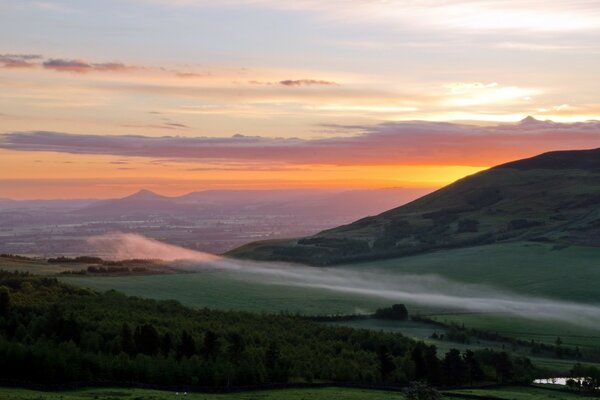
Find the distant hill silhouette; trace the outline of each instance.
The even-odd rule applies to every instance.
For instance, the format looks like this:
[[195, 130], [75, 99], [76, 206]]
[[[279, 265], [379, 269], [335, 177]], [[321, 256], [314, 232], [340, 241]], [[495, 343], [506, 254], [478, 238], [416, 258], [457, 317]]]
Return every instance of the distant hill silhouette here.
[[397, 204], [403, 204], [431, 191], [426, 188], [389, 188], [382, 189], [345, 190], [319, 189], [246, 190], [211, 190], [194, 192], [175, 197], [162, 196], [148, 190], [142, 190], [123, 198], [98, 201], [73, 212], [79, 215], [91, 217], [99, 217], [158, 214], [165, 215], [188, 216], [200, 214], [222, 214], [241, 213], [259, 215], [303, 215], [317, 217], [321, 215], [357, 218], [362, 215], [378, 213]]

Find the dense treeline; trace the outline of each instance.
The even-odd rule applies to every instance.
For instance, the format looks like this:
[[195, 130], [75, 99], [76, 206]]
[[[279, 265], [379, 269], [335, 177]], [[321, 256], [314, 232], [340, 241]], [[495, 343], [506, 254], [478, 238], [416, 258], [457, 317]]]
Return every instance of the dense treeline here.
[[488, 351], [462, 353], [453, 349], [440, 359], [435, 347], [411, 340], [398, 334], [331, 326], [295, 317], [189, 309], [173, 301], [158, 301], [129, 297], [113, 291], [102, 294], [66, 285], [54, 279], [0, 271], [0, 376], [5, 379], [46, 384], [85, 381], [137, 382], [164, 385], [234, 386], [274, 383], [324, 381], [405, 385], [418, 379], [434, 385], [454, 386], [485, 380], [496, 380], [500, 382], [529, 382], [536, 370], [527, 359], [511, 359], [507, 354]]

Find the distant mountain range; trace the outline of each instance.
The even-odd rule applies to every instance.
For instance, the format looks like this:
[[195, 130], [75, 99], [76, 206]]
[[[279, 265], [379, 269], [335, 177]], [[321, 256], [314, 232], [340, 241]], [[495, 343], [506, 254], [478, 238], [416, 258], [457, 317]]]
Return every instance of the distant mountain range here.
[[[551, 242], [559, 246], [574, 244], [600, 246], [600, 149], [552, 152], [534, 157], [504, 164], [462, 179], [452, 184], [400, 207], [304, 238], [251, 243], [229, 252], [231, 256], [263, 260], [281, 260], [319, 265], [403, 256], [438, 249], [471, 246], [500, 242], [525, 240]], [[524, 121], [521, 123], [545, 123], [538, 121]]]
[[399, 203], [406, 203], [431, 190], [429, 189], [416, 189], [393, 188], [389, 189], [357, 190], [350, 191], [319, 189], [283, 190], [212, 190], [195, 192], [175, 197], [162, 196], [147, 190], [142, 190], [126, 198], [99, 201], [77, 210], [78, 214], [100, 217], [105, 216], [160, 214], [185, 215], [202, 213], [227, 214], [232, 212], [264, 215], [285, 214], [318, 216], [323, 214], [339, 216], [372, 214], [380, 212]]
[[136, 233], [169, 243], [197, 250], [220, 253], [252, 241], [262, 239], [302, 236], [350, 222], [364, 215], [374, 215], [392, 207], [416, 199], [432, 189], [389, 189], [353, 190], [304, 189], [300, 190], [216, 190], [200, 191], [174, 197], [163, 196], [147, 190], [142, 190], [127, 197], [107, 200], [32, 200], [26, 201], [0, 200], [0, 224], [1, 228], [0, 253], [8, 253], [51, 256], [88, 254], [91, 250], [86, 243], [87, 237], [114, 232], [127, 232]]

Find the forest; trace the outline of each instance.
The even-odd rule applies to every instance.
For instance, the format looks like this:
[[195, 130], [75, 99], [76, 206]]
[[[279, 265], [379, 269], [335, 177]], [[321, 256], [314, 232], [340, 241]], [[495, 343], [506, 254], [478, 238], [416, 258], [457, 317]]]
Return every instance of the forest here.
[[512, 358], [507, 353], [488, 350], [459, 352], [455, 348], [439, 356], [436, 347], [397, 334], [332, 326], [299, 317], [187, 308], [174, 301], [161, 301], [129, 297], [115, 291], [100, 293], [64, 284], [55, 279], [21, 273], [0, 271], [0, 374], [5, 383], [24, 385], [85, 384], [106, 383], [129, 386], [148, 384], [167, 387], [240, 387], [274, 384], [325, 382], [404, 386], [413, 381], [422, 381], [434, 386], [450, 387], [473, 384], [477, 382], [526, 383], [544, 374], [526, 358]]

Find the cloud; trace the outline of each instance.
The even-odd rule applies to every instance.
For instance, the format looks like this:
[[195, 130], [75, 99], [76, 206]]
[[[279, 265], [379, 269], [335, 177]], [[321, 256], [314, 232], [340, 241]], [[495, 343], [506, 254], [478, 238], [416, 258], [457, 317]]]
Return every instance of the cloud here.
[[[372, 126], [364, 126], [358, 135], [356, 125], [348, 127], [352, 134], [335, 137], [314, 139], [261, 137], [236, 134], [230, 137], [190, 137], [172, 136], [154, 137], [144, 136], [84, 135], [41, 131], [8, 133], [0, 136], [0, 148], [23, 151], [46, 151], [79, 154], [102, 154], [107, 155], [164, 158], [181, 161], [209, 161], [214, 160], [244, 162], [276, 162], [293, 164], [346, 165], [443, 165], [488, 166], [553, 150], [600, 147], [600, 121], [577, 123], [559, 123], [529, 119], [520, 123], [484, 127], [443, 122], [390, 122]], [[343, 132], [345, 127], [338, 124], [337, 129]]]
[[329, 81], [322, 80], [308, 79], [300, 79], [298, 80], [283, 80], [279, 82], [280, 85], [292, 87], [297, 86], [315, 86], [313, 85], [322, 86], [328, 86], [337, 85], [337, 83]]
[[118, 62], [98, 63], [91, 63], [81, 60], [53, 59], [49, 59], [41, 65], [46, 69], [48, 69], [63, 72], [86, 73], [91, 72], [117, 72], [128, 71], [138, 69], [138, 67], [126, 65]]
[[198, 72], [175, 72], [175, 75], [180, 78], [192, 78], [207, 77], [211, 75], [210, 73], [206, 72], [196, 73]]
[[42, 58], [40, 55], [30, 54], [0, 54], [0, 68], [32, 68], [38, 65], [36, 61]]
[[122, 127], [131, 128], [157, 129], [162, 129], [162, 130], [166, 129], [170, 130], [183, 129], [187, 129], [190, 127], [184, 124], [169, 122], [158, 124], [125, 124], [121, 125]]
[[218, 7], [256, 7], [296, 12], [312, 13], [315, 19], [328, 23], [361, 24], [384, 24], [401, 29], [419, 29], [444, 31], [481, 32], [498, 31], [513, 32], [568, 32], [591, 31], [600, 29], [600, 13], [596, 1], [584, 0], [572, 0], [567, 2], [558, 0], [534, 0], [526, 2], [518, 0], [448, 0], [444, 1], [434, 0], [411, 1], [401, 0], [376, 1], [370, 0], [354, 0], [349, 7], [348, 0], [332, 0], [328, 1], [310, 0], [288, 2], [272, 0], [224, 0], [217, 3], [206, 0], [139, 0], [145, 2], [177, 7]]

